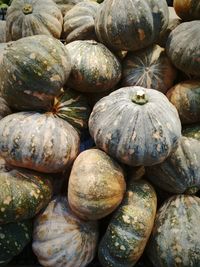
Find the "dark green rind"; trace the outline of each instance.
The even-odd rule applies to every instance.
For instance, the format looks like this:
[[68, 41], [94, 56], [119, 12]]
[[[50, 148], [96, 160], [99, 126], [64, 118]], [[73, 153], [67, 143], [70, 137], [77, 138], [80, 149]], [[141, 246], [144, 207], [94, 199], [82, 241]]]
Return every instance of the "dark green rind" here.
[[6, 101], [1, 97], [0, 98], [0, 120], [4, 117], [12, 113], [12, 112], [9, 107]]
[[182, 135], [188, 137], [194, 138], [200, 141], [200, 124], [192, 124], [194, 125], [189, 125], [184, 127], [182, 131]]

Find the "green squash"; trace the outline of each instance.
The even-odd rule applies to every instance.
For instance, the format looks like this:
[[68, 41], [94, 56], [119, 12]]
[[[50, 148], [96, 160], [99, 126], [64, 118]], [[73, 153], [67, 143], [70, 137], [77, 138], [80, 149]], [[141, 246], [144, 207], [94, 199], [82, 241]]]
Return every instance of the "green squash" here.
[[63, 16], [64, 17], [68, 11], [69, 11], [76, 5], [81, 2], [89, 1], [87, 0], [53, 0], [57, 5], [61, 11]]
[[197, 124], [193, 125], [188, 125], [183, 128], [182, 133], [183, 136], [194, 138], [200, 141], [200, 124]]
[[6, 101], [1, 97], [0, 98], [0, 120], [4, 117], [12, 113]]

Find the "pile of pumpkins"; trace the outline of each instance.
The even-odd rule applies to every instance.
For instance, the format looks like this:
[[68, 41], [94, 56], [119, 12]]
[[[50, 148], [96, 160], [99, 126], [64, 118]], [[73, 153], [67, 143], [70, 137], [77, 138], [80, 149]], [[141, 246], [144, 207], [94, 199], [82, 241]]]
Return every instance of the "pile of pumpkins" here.
[[[141, 261], [146, 254], [153, 267], [200, 267], [200, 200], [199, 196], [200, 180], [200, 2], [193, 0], [174, 0], [174, 7], [168, 7], [166, 0], [106, 0], [102, 1], [82, 0], [12, 0], [7, 12], [6, 21], [0, 21], [0, 207], [0, 265], [4, 266], [23, 250], [28, 243], [32, 242], [32, 249], [40, 264], [45, 267], [85, 267], [97, 258], [102, 267], [123, 267], [144, 266]], [[82, 150], [83, 140], [88, 143]]]

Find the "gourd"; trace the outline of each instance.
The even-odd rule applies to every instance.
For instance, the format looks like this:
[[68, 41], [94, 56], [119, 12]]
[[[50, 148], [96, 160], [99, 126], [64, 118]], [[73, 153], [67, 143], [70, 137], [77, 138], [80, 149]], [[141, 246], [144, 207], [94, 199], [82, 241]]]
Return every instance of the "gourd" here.
[[12, 113], [8, 105], [5, 100], [1, 97], [0, 98], [0, 120], [4, 117]]
[[69, 11], [76, 5], [81, 2], [89, 1], [87, 0], [54, 0], [54, 1], [57, 5], [61, 11], [63, 16], [64, 17], [68, 11]]
[[175, 10], [179, 17], [181, 17], [184, 21], [193, 20], [199, 20], [200, 18], [200, 2], [197, 0], [174, 0], [173, 5], [175, 9]]

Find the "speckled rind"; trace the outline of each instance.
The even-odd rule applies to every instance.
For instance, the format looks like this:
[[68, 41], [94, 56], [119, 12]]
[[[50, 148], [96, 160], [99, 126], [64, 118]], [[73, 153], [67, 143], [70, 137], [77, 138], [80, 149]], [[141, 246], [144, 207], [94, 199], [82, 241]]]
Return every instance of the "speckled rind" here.
[[200, 233], [199, 229], [200, 211], [200, 198], [193, 196], [179, 195], [171, 198], [166, 201], [160, 209], [157, 214], [151, 238], [149, 243], [147, 252], [149, 257], [153, 263], [157, 267], [195, 267], [199, 266], [200, 258]]
[[96, 250], [98, 238], [98, 233], [97, 222], [83, 221], [76, 217], [69, 208], [67, 201], [64, 197], [58, 197], [51, 201], [45, 211], [35, 220], [33, 238], [33, 243], [32, 245], [34, 253], [36, 254], [39, 261], [43, 266], [54, 267], [85, 267], [94, 258]]
[[176, 12], [180, 18], [181, 17], [184, 21], [196, 20], [199, 20], [200, 18], [200, 4], [199, 0], [174, 0], [173, 3], [174, 9], [175, 7]]
[[114, 211], [121, 202], [125, 193], [126, 185], [123, 171], [119, 164], [117, 163], [104, 152], [98, 149], [91, 149], [83, 152], [78, 156], [74, 162], [70, 176], [69, 180], [68, 189], [68, 198], [69, 204], [74, 213], [81, 218], [87, 220], [97, 220], [106, 216]]
[[47, 113], [43, 114], [32, 112], [20, 112], [18, 113], [12, 114], [0, 120], [0, 154], [9, 164], [34, 170], [47, 173], [60, 172], [64, 170], [71, 164], [78, 154], [79, 148], [79, 136], [76, 130], [67, 122], [59, 118], [55, 118], [52, 113]]
[[183, 136], [194, 138], [200, 141], [200, 123], [198, 124], [188, 125], [183, 128], [182, 133]]
[[84, 92], [101, 92], [109, 90], [113, 88], [119, 81], [121, 77], [121, 65], [119, 61], [112, 52], [109, 51], [104, 45], [93, 40], [78, 40], [70, 43], [66, 45], [66, 49], [67, 49], [71, 57], [72, 66], [72, 70], [69, 78], [67, 82], [68, 86], [76, 90]]
[[[111, 156], [126, 164], [133, 166], [149, 166], [163, 162], [176, 147], [181, 136], [181, 124], [176, 109], [168, 100], [164, 94], [152, 89], [147, 89], [136, 86], [134, 87], [125, 87], [118, 90], [105, 97], [96, 103], [90, 116], [89, 123], [89, 127], [90, 133], [98, 147], [103, 150]], [[139, 105], [131, 101], [136, 92], [143, 90], [144, 91], [149, 101], [143, 105]]]
[[1, 97], [0, 98], [0, 120], [4, 117], [12, 113], [6, 101]]
[[140, 180], [138, 181], [130, 181], [125, 197], [122, 203], [115, 213], [111, 220], [106, 232], [100, 243], [99, 250], [99, 259], [102, 265], [106, 267], [133, 267], [141, 256], [144, 250], [152, 230], [156, 213], [157, 203], [157, 199], [156, 194], [153, 188], [149, 183], [144, 180]]
[[0, 43], [5, 43], [6, 41], [6, 21], [0, 20]]

